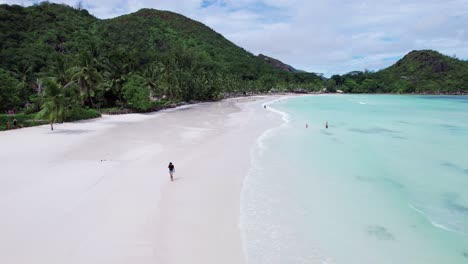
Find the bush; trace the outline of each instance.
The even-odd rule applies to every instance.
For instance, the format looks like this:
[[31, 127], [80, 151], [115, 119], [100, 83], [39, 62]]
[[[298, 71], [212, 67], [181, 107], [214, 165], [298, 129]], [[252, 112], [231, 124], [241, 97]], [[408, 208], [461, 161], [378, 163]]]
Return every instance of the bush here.
[[27, 127], [41, 125], [49, 123], [47, 122], [49, 121], [37, 120], [35, 118], [35, 114], [28, 114], [20, 113], [15, 115], [1, 114], [0, 117], [0, 130], [6, 130], [7, 128], [6, 122], [10, 122], [11, 128], [13, 127], [13, 119], [17, 119], [18, 128], [19, 127]]
[[151, 108], [154, 109], [161, 109], [170, 106], [171, 104], [175, 104], [177, 103], [169, 100], [157, 100], [159, 101], [155, 101], [151, 102]]
[[18, 82], [9, 72], [4, 70], [0, 68], [0, 111], [13, 109], [19, 106], [20, 101], [19, 94]]
[[[17, 118], [18, 127], [28, 127], [49, 124], [49, 120], [40, 120], [36, 119], [36, 114], [30, 114], [21, 113], [13, 115], [4, 114], [0, 114], [0, 130], [7, 130], [7, 122], [10, 122], [11, 128], [13, 127], [13, 120]], [[76, 108], [69, 111], [65, 117], [65, 121], [69, 122], [73, 121], [91, 119], [101, 117], [101, 114], [93, 109]]]
[[149, 89], [145, 85], [145, 81], [140, 75], [132, 74], [129, 78], [123, 87], [123, 96], [127, 103], [128, 107], [140, 111], [147, 111], [151, 109], [150, 93]]
[[91, 119], [101, 117], [101, 114], [95, 110], [92, 109], [76, 108], [71, 110], [66, 114], [65, 119], [65, 121], [69, 122], [73, 121]]

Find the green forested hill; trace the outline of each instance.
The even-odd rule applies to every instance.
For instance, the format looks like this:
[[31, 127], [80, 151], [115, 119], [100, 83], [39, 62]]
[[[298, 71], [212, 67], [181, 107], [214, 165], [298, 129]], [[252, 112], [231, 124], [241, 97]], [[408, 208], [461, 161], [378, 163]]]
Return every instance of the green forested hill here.
[[[0, 88], [0, 110], [4, 111], [12, 107], [19, 108], [32, 102], [31, 108], [39, 109], [41, 96], [37, 92], [47, 88], [45, 84], [51, 80], [68, 89], [76, 90], [78, 105], [93, 107], [105, 107], [122, 106], [144, 111], [152, 108], [158, 98], [174, 101], [203, 100], [211, 100], [221, 98], [224, 93], [261, 92], [273, 89], [286, 90], [298, 88], [317, 90], [322, 87], [322, 80], [313, 73], [291, 73], [282, 71], [273, 67], [257, 57], [232, 43], [205, 25], [175, 13], [148, 9], [143, 9], [135, 13], [101, 21], [85, 11], [58, 4], [42, 3], [31, 7], [0, 5], [0, 74], [10, 83], [8, 88]], [[11, 88], [12, 77], [17, 85], [15, 89]]]
[[420, 51], [413, 51], [409, 53], [392, 66], [374, 73], [370, 72], [361, 72], [355, 71], [341, 76], [335, 75], [328, 81], [327, 86], [332, 89], [340, 89], [346, 92], [361, 93], [449, 93], [468, 93], [468, 62], [447, 56], [431, 50], [422, 50]]

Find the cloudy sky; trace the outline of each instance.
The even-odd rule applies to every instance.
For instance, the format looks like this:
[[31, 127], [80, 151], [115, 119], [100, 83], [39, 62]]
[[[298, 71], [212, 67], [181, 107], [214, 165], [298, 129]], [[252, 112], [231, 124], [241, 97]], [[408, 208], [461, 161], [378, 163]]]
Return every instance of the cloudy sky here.
[[[408, 0], [404, 1], [394, 0], [363, 1], [351, 0], [323, 0], [319, 1], [307, 0], [82, 0], [83, 4], [91, 13], [100, 18], [109, 18], [136, 11], [142, 8], [151, 8], [174, 11], [204, 23], [238, 45], [255, 54], [261, 53], [281, 60], [297, 68], [313, 72], [323, 73], [328, 76], [334, 73], [344, 73], [354, 70], [377, 70], [392, 64], [408, 52], [417, 49], [434, 49], [450, 56], [454, 55], [462, 59], [468, 59], [468, 0]], [[25, 0], [0, 0], [0, 3], [30, 5], [39, 1]], [[58, 0], [53, 2], [64, 3], [75, 6], [78, 0]]]

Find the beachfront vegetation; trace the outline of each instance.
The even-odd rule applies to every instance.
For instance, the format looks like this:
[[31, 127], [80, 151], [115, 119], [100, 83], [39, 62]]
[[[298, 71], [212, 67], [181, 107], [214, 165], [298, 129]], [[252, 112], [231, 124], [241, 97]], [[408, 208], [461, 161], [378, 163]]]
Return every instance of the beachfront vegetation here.
[[49, 124], [49, 122], [45, 120], [40, 120], [36, 119], [36, 114], [16, 113], [14, 117], [7, 114], [0, 114], [0, 130], [6, 130], [8, 129], [7, 124], [11, 125], [10, 126], [10, 129], [13, 128], [13, 120], [16, 119], [17, 121], [17, 128], [26, 127]]
[[144, 111], [148, 110], [151, 106], [150, 95], [149, 89], [145, 85], [145, 79], [138, 75], [131, 75], [128, 79], [123, 86], [123, 97], [127, 102], [128, 106], [132, 108]]
[[52, 78], [48, 78], [44, 80], [43, 87], [43, 92], [41, 98], [41, 109], [36, 115], [37, 120], [38, 119], [50, 121], [49, 122], [51, 126], [51, 130], [53, 130], [53, 124], [57, 122], [61, 122], [65, 121], [67, 117], [71, 117], [71, 115], [75, 109], [80, 108], [78, 101], [78, 96], [77, 85], [73, 83], [70, 83], [64, 86]]
[[20, 103], [19, 94], [20, 96], [20, 91], [18, 81], [14, 78], [12, 74], [0, 68], [0, 105], [4, 109], [12, 109]]

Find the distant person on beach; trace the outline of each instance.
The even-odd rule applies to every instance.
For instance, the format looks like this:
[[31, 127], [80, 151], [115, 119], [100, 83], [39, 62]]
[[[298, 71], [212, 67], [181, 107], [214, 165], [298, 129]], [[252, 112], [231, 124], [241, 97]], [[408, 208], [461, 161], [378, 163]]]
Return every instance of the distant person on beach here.
[[265, 110], [266, 109], [266, 105], [264, 105]]
[[168, 167], [171, 180], [172, 182], [173, 180], [173, 175], [175, 171], [175, 168], [173, 164], [171, 163], [173, 162], [170, 162]]
[[13, 122], [13, 127], [16, 128], [17, 128], [17, 119], [14, 119]]
[[327, 120], [325, 127], [327, 130], [328, 128], [328, 122]]

